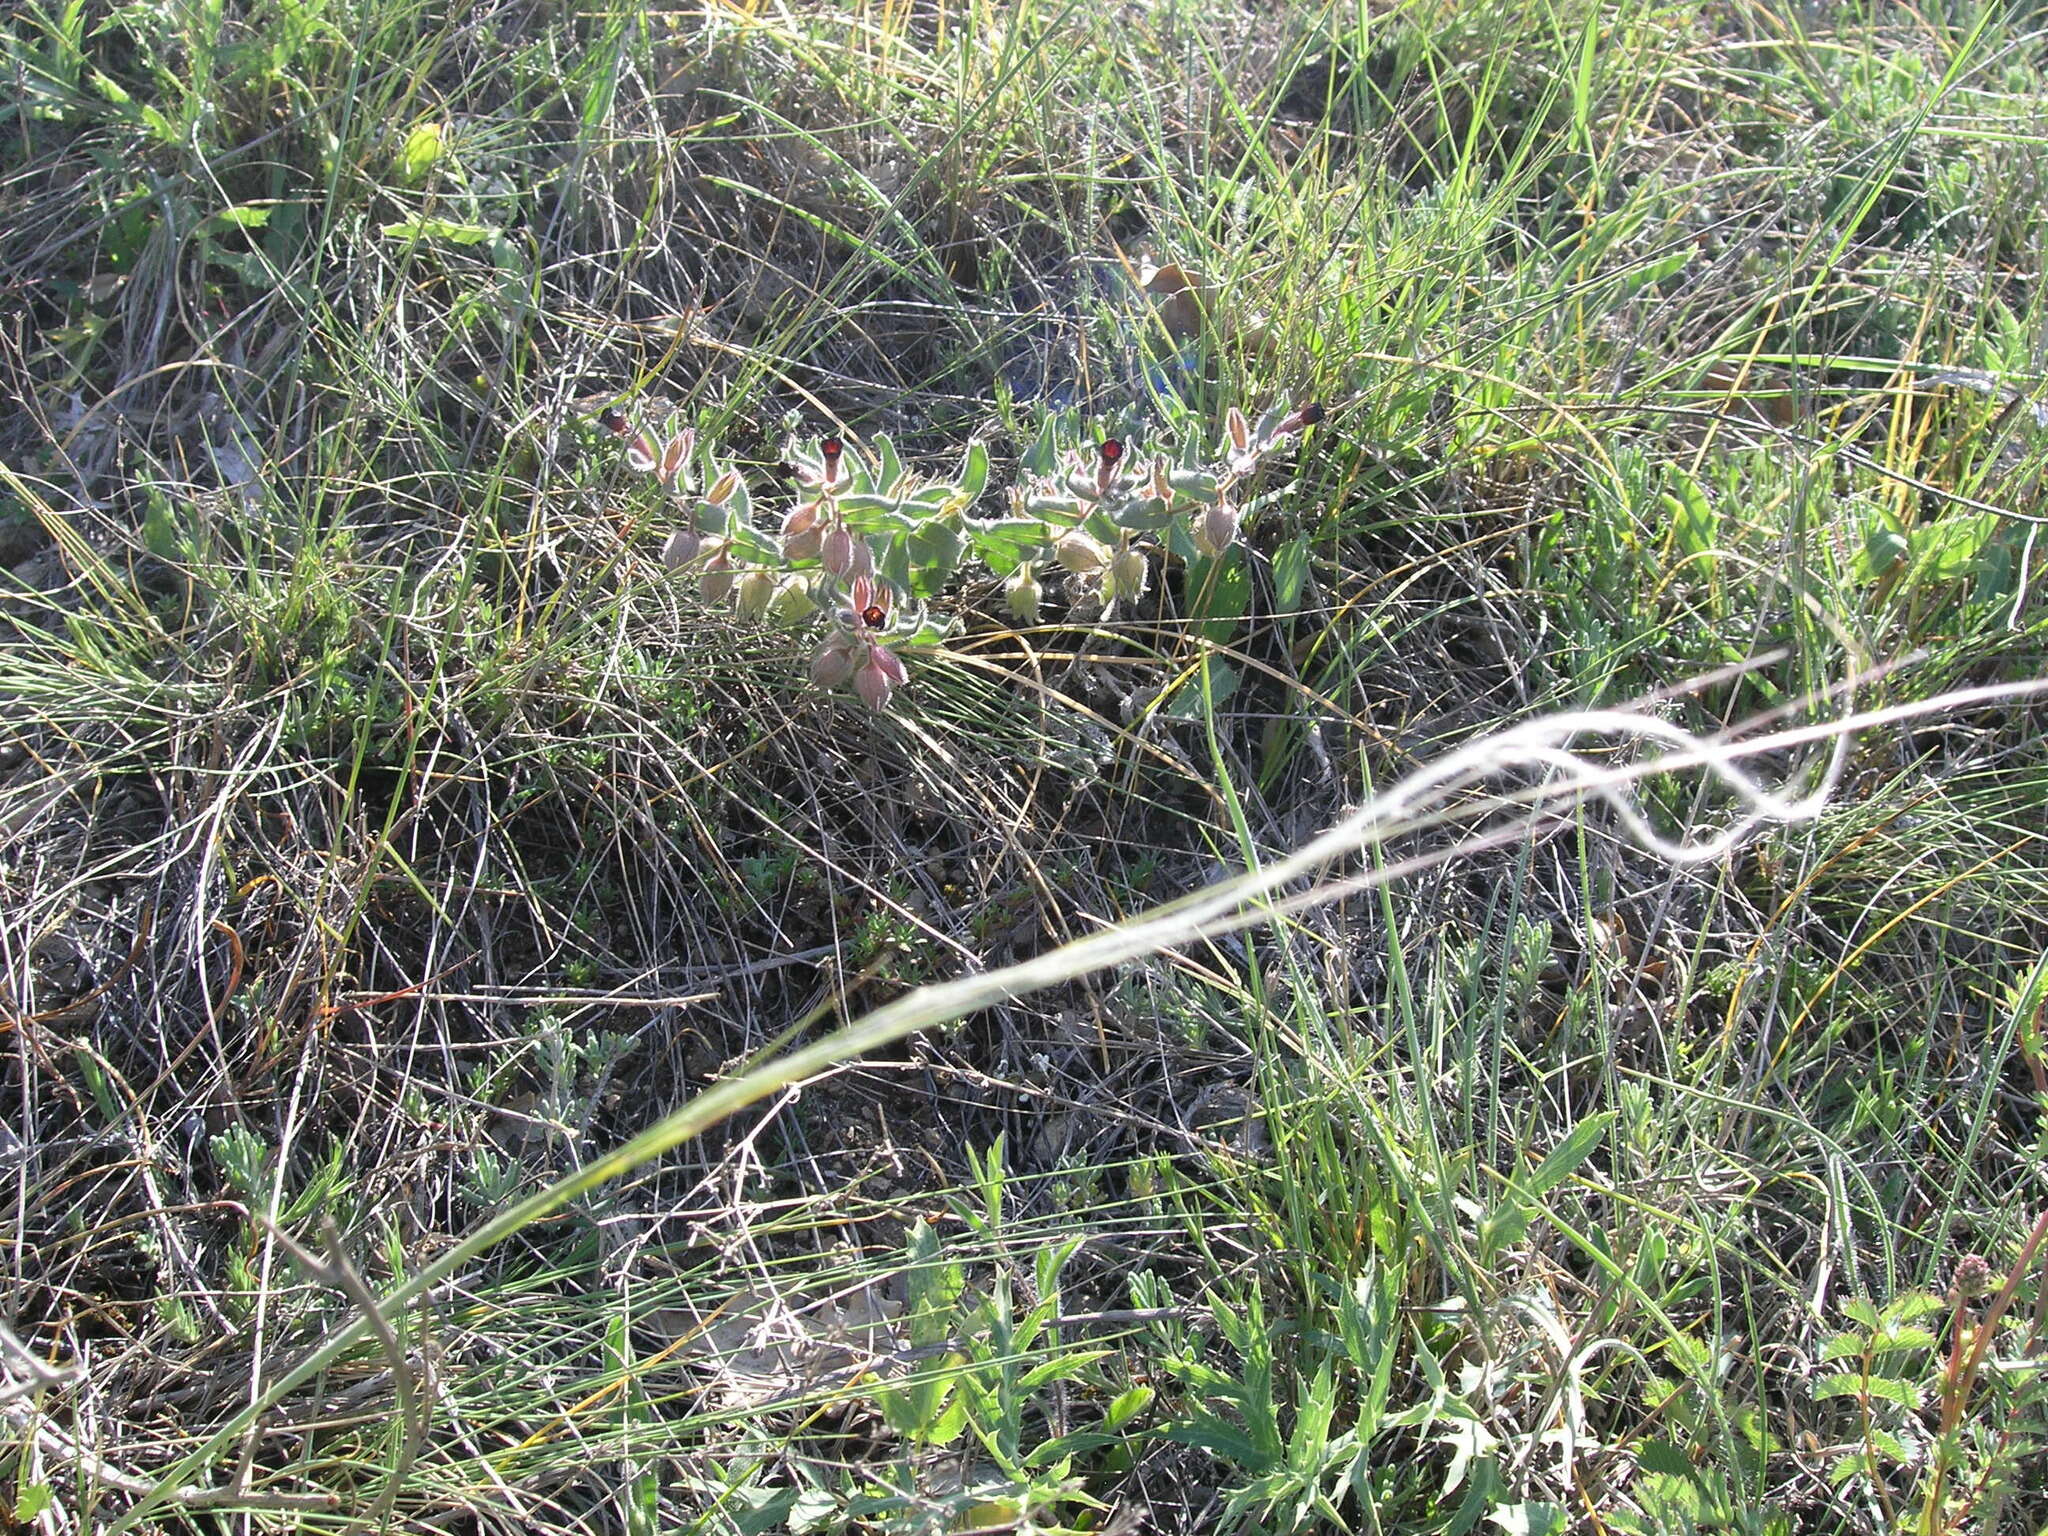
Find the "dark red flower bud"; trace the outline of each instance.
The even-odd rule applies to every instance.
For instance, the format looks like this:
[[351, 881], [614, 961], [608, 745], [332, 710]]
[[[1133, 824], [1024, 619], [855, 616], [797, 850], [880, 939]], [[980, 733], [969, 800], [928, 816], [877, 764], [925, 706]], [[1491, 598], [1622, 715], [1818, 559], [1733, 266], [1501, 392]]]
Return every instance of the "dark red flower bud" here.
[[1276, 438], [1301, 431], [1322, 421], [1326, 414], [1325, 408], [1318, 402], [1309, 402], [1301, 405], [1279, 424], [1272, 435]]
[[628, 417], [618, 407], [606, 407], [597, 414], [597, 421], [602, 428], [613, 435], [622, 436], [627, 434], [629, 427]]
[[878, 629], [884, 626], [887, 617], [886, 612], [881, 606], [872, 604], [863, 609], [860, 616], [863, 624], [872, 629]]
[[1111, 437], [1103, 439], [1098, 450], [1102, 463], [1106, 466], [1112, 466], [1119, 462], [1125, 453], [1125, 445], [1122, 440]]

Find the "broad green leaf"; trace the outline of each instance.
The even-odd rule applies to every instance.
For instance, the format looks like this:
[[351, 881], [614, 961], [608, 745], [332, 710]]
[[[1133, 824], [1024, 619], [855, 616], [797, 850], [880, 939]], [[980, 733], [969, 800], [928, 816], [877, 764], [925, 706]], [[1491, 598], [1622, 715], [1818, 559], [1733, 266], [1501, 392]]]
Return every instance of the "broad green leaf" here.
[[903, 466], [888, 434], [879, 432], [872, 441], [873, 449], [877, 459], [877, 467], [874, 473], [874, 483], [877, 490], [886, 493], [894, 488], [903, 475]]
[[1498, 1507], [1488, 1513], [1488, 1520], [1513, 1536], [1553, 1536], [1565, 1530], [1569, 1522], [1569, 1513], [1563, 1506], [1543, 1501], [1529, 1501], [1523, 1503]]
[[1541, 1197], [1572, 1174], [1598, 1147], [1615, 1116], [1615, 1111], [1606, 1111], [1581, 1121], [1521, 1184], [1530, 1195]]
[[2000, 520], [1989, 512], [1970, 515], [1945, 515], [1920, 524], [1912, 529], [1908, 537], [1915, 578], [1939, 582], [1956, 581], [1972, 572], [1984, 547], [1996, 530]]
[[[1051, 1381], [1063, 1380], [1078, 1374], [1093, 1363], [1114, 1353], [1106, 1348], [1061, 1355], [1044, 1361], [1023, 1374], [1018, 1381], [1018, 1391], [1029, 1392]], [[1018, 1348], [1029, 1347], [1020, 1341]]]
[[1298, 604], [1309, 574], [1311, 542], [1308, 534], [1298, 534], [1286, 541], [1272, 555], [1272, 566], [1275, 591], [1275, 611], [1281, 614], [1292, 614], [1298, 611]]
[[[1175, 686], [1159, 707], [1159, 711], [1170, 718], [1184, 720], [1199, 720], [1205, 707], [1198, 671], [1189, 671]], [[1239, 669], [1227, 663], [1218, 661], [1210, 664], [1210, 699], [1217, 709], [1234, 694], [1240, 682]]]
[[907, 539], [897, 537], [883, 540], [874, 548], [876, 571], [883, 581], [898, 591], [913, 591], [913, 575], [911, 555]]
[[445, 152], [445, 125], [434, 122], [418, 125], [407, 136], [398, 154], [396, 167], [399, 178], [408, 184], [417, 184], [433, 169]]
[[1178, 516], [1171, 506], [1149, 498], [1125, 502], [1118, 506], [1112, 520], [1117, 528], [1139, 534], [1158, 532]]
[[907, 588], [914, 596], [924, 598], [932, 597], [942, 588], [957, 566], [962, 546], [960, 535], [947, 523], [934, 521], [927, 523], [906, 541], [910, 566]]
[[1106, 1430], [1116, 1430], [1147, 1409], [1157, 1395], [1153, 1388], [1145, 1386], [1133, 1386], [1113, 1398], [1104, 1414], [1103, 1425]]
[[217, 211], [202, 222], [196, 233], [203, 236], [229, 228], [261, 228], [268, 224], [274, 210], [267, 206], [235, 205]]
[[1873, 580], [1888, 573], [1911, 556], [1912, 546], [1889, 509], [1879, 508], [1873, 513], [1865, 535], [1856, 574], [1863, 580]]
[[1669, 278], [1685, 267], [1692, 258], [1696, 248], [1691, 245], [1684, 245], [1664, 256], [1629, 270], [1623, 277], [1623, 292], [1631, 293]]
[[495, 226], [473, 224], [435, 217], [417, 216], [413, 218], [382, 225], [380, 232], [384, 238], [408, 243], [441, 241], [456, 245], [471, 246], [484, 243], [501, 233]]
[[957, 488], [970, 502], [981, 494], [986, 485], [989, 472], [989, 459], [985, 443], [977, 439], [969, 442], [963, 457], [962, 467], [957, 477]]
[[1233, 546], [1214, 558], [1199, 558], [1188, 562], [1186, 576], [1186, 602], [1199, 635], [1213, 644], [1228, 643], [1249, 606], [1252, 585], [1239, 549]]
[[1666, 473], [1673, 487], [1664, 493], [1662, 502], [1671, 520], [1671, 546], [1676, 559], [1699, 559], [1701, 567], [1700, 575], [1711, 578], [1718, 533], [1718, 517], [1703, 487], [1690, 475], [1674, 467]]

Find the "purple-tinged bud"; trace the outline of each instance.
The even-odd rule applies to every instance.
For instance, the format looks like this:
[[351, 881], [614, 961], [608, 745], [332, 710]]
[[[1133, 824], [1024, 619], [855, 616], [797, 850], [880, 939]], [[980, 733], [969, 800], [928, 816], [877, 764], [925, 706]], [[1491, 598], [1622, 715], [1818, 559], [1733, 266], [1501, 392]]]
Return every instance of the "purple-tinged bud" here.
[[784, 559], [791, 562], [815, 558], [821, 553], [822, 535], [817, 527], [813, 526], [800, 532], [786, 536], [781, 546]]
[[810, 668], [810, 677], [815, 686], [825, 689], [831, 689], [843, 685], [854, 674], [854, 654], [851, 638], [844, 636], [837, 636], [825, 643], [813, 657]]
[[836, 577], [845, 578], [851, 572], [854, 562], [854, 540], [847, 526], [842, 522], [833, 525], [823, 536], [820, 557], [824, 568]]
[[786, 538], [811, 531], [818, 524], [820, 505], [817, 501], [800, 504], [785, 517], [781, 531]]
[[1984, 1294], [1993, 1288], [1995, 1283], [1993, 1272], [1989, 1263], [1981, 1254], [1967, 1253], [1957, 1259], [1951, 1287], [1951, 1297], [1967, 1299]]
[[722, 602], [732, 594], [737, 577], [730, 563], [730, 542], [721, 542], [705, 560], [699, 580], [699, 591], [707, 601]]
[[1234, 541], [1238, 528], [1239, 520], [1236, 512], [1226, 501], [1220, 500], [1202, 510], [1195, 520], [1191, 533], [1196, 547], [1204, 555], [1213, 557], [1219, 554]]
[[854, 673], [853, 680], [856, 692], [870, 708], [879, 710], [885, 707], [894, 688], [907, 682], [907, 672], [900, 658], [880, 645], [869, 644], [865, 661]]
[[690, 529], [680, 529], [670, 535], [664, 546], [662, 558], [669, 569], [678, 569], [696, 558], [703, 544], [702, 536]]

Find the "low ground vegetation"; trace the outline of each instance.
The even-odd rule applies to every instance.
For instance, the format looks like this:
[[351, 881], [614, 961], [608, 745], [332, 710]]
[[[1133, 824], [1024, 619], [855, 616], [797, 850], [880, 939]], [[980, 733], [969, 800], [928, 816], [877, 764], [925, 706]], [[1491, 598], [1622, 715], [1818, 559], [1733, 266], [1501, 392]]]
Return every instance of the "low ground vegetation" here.
[[[2048, 1313], [2048, 775], [2043, 676], [2048, 23], [2038, 6], [1617, 0], [1317, 5], [943, 3], [423, 8], [398, 0], [21, 1], [0, 18], [0, 572], [0, 1153], [8, 1232], [0, 1360], [0, 1526], [11, 1531], [694, 1531], [2039, 1532], [2048, 1522], [2042, 1364]], [[1611, 727], [1567, 743], [1629, 798], [1543, 796], [1565, 769], [1533, 759], [1457, 782], [1240, 924], [1099, 968], [1061, 948], [1295, 851], [1402, 779], [1505, 727], [1593, 708], [1727, 745], [1762, 786], [1827, 808], [1687, 861], [1747, 812], [1723, 777], [1652, 764], [1662, 739]], [[1055, 496], [1158, 463], [1227, 503], [1012, 540]], [[805, 506], [842, 470], [880, 497], [862, 554]], [[921, 988], [1035, 959], [1047, 973], [972, 1006]], [[1251, 461], [1236, 436], [1316, 402]]]

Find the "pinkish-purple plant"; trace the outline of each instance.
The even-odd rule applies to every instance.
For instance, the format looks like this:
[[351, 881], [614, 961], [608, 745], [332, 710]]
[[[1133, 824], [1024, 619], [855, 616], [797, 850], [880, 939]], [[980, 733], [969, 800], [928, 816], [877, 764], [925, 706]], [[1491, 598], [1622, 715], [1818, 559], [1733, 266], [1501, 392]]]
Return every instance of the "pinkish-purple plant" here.
[[1036, 623], [1046, 590], [1039, 576], [1047, 565], [1066, 571], [1069, 592], [1099, 600], [1105, 616], [1146, 596], [1154, 558], [1221, 559], [1237, 540], [1241, 525], [1233, 490], [1273, 446], [1322, 419], [1321, 406], [1276, 407], [1255, 426], [1233, 407], [1227, 415], [1225, 443], [1213, 456], [1154, 454], [1141, 463], [1125, 440], [1111, 436], [1081, 447], [1058, 447], [1050, 421], [1025, 458], [1026, 477], [1011, 491], [1008, 515], [980, 520], [969, 513], [987, 483], [990, 462], [983, 444], [971, 442], [950, 479], [921, 478], [907, 471], [884, 435], [862, 454], [836, 436], [787, 445], [799, 496], [772, 536], [755, 526], [744, 480], [701, 446], [688, 426], [659, 437], [611, 407], [597, 414], [600, 426], [624, 442], [629, 465], [658, 479], [678, 516], [662, 552], [669, 567], [694, 573], [705, 598], [735, 602], [742, 615], [797, 626], [825, 617], [826, 631], [811, 658], [810, 676], [823, 689], [849, 685], [870, 708], [883, 709], [909, 676], [899, 648], [932, 643], [944, 634], [925, 607], [969, 556], [1005, 581], [1005, 606], [1020, 623]]

